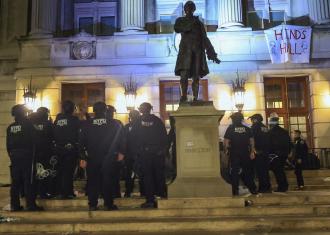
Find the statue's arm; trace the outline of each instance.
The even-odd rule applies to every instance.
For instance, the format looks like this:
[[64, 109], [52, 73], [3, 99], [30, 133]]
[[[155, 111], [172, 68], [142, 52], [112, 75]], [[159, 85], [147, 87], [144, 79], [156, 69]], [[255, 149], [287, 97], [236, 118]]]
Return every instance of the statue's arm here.
[[183, 18], [185, 17], [181, 17], [177, 19], [174, 26], [174, 29], [176, 33], [182, 33], [191, 31], [192, 27], [192, 22], [191, 22], [187, 20]]
[[218, 58], [217, 55], [216, 51], [215, 50], [208, 37], [207, 36], [206, 32], [204, 28], [204, 26], [202, 26], [202, 27], [204, 31], [204, 37], [203, 41], [204, 39], [204, 44], [206, 52], [208, 59], [213, 61], [218, 64], [221, 62]]

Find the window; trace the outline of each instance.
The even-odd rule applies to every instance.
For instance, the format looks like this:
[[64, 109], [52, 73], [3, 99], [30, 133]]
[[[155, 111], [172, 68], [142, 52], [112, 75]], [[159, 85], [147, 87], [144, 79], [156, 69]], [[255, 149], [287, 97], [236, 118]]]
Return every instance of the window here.
[[249, 11], [247, 16], [248, 26], [249, 26], [254, 30], [262, 30], [272, 28], [282, 24], [282, 23], [286, 22], [285, 15], [285, 11], [270, 11], [269, 13], [264, 11]]
[[264, 79], [265, 93], [265, 101], [267, 120], [269, 121], [270, 114], [276, 112], [279, 117], [279, 121], [281, 126], [289, 130], [292, 135], [294, 130], [300, 130], [310, 145], [311, 147], [311, 137], [309, 121], [309, 105], [307, 84], [307, 77], [269, 77]]
[[[179, 106], [179, 101], [181, 96], [180, 87], [180, 82], [178, 81], [161, 81], [160, 84], [160, 114], [163, 121], [165, 121], [166, 126], [169, 126], [169, 113], [177, 110]], [[206, 80], [200, 80], [199, 99], [206, 101], [208, 101], [208, 81]], [[192, 99], [191, 82], [190, 80], [189, 82], [188, 95], [188, 100]]]
[[82, 30], [84, 30], [88, 33], [94, 35], [112, 35], [117, 29], [118, 20], [117, 19], [117, 1], [110, 1], [106, 0], [102, 1], [84, 1], [80, 0], [75, 2], [74, 8], [75, 28], [76, 33], [78, 33]]
[[95, 33], [94, 32], [93, 27], [93, 17], [82, 17], [80, 18], [79, 19], [79, 32], [83, 31], [83, 30], [88, 33], [91, 34]]
[[104, 16], [106, 17], [101, 17], [100, 32], [101, 35], [113, 35], [113, 34], [116, 30], [116, 23], [115, 16]]

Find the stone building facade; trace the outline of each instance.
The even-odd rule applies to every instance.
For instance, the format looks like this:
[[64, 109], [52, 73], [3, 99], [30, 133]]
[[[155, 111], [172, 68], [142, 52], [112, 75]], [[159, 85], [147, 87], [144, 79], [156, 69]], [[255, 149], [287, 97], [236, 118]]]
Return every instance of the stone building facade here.
[[[51, 111], [53, 118], [60, 110], [61, 101], [67, 98], [74, 99], [80, 112], [90, 110], [91, 104], [98, 100], [104, 100], [117, 108], [117, 118], [126, 121], [127, 117], [123, 84], [131, 79], [137, 82], [138, 86], [136, 104], [146, 101], [153, 103], [155, 113], [161, 116], [167, 124], [168, 112], [177, 109], [179, 93], [178, 77], [173, 76], [179, 36], [173, 33], [173, 25], [176, 18], [182, 15], [184, 0], [12, 0], [0, 0], [0, 183], [8, 182], [8, 159], [5, 147], [5, 129], [12, 120], [9, 109], [16, 103], [23, 103], [23, 90], [32, 78], [32, 86], [37, 88], [37, 98], [34, 106], [47, 106]], [[301, 129], [313, 148], [330, 148], [330, 142], [330, 30], [330, 0], [270, 0], [269, 2], [262, 0], [195, 0], [198, 9], [196, 13], [205, 24], [209, 37], [223, 62], [219, 65], [209, 63], [211, 73], [202, 81], [201, 98], [214, 101], [216, 109], [226, 110], [226, 115], [220, 123], [220, 138], [229, 123], [228, 115], [236, 109], [233, 101], [231, 82], [237, 78], [237, 70], [240, 77], [246, 79], [245, 103], [243, 111], [245, 116], [258, 112], [263, 114], [266, 120], [272, 112], [277, 112], [284, 126], [290, 130]], [[312, 26], [313, 31], [310, 64], [271, 64], [264, 30], [283, 23]]]

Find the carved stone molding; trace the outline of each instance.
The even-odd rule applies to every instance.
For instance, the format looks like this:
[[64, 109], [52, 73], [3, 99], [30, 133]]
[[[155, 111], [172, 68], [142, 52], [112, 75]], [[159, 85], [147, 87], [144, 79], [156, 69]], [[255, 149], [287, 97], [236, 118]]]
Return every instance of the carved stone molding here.
[[74, 60], [83, 60], [96, 59], [96, 42], [94, 41], [91, 42], [87, 41], [78, 41], [74, 42], [70, 42], [70, 58]]

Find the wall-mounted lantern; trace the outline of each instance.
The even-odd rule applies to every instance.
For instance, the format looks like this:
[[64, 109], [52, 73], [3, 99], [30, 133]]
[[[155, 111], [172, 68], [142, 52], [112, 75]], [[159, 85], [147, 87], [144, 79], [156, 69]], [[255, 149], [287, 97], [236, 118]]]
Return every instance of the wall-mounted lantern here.
[[130, 78], [131, 79], [123, 84], [125, 90], [125, 94], [126, 106], [127, 110], [130, 111], [135, 109], [135, 105], [137, 93], [137, 83]]
[[235, 106], [238, 110], [240, 112], [241, 112], [244, 106], [245, 98], [245, 80], [240, 78], [239, 75], [238, 70], [237, 72], [237, 77], [235, 81], [232, 81], [232, 85], [234, 98]]
[[36, 97], [37, 91], [37, 89], [32, 87], [32, 79], [31, 77], [29, 84], [27, 88], [24, 87], [23, 94], [25, 106], [31, 111], [35, 110], [34, 109]]

